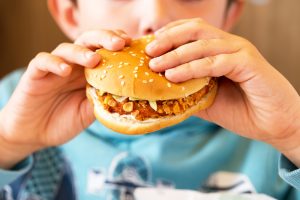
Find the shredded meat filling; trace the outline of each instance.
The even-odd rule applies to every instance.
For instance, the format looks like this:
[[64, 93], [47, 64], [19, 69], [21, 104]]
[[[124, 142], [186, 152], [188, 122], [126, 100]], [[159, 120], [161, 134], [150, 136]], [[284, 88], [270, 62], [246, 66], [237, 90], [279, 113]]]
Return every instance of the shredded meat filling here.
[[101, 92], [97, 90], [97, 95], [100, 102], [104, 105], [104, 109], [111, 113], [117, 113], [121, 115], [125, 115], [132, 114], [136, 119], [141, 121], [152, 118], [157, 118], [167, 116], [171, 116], [182, 113], [189, 108], [197, 104], [205, 94], [206, 94], [212, 89], [215, 84], [215, 80], [211, 80], [210, 83], [199, 91], [193, 94], [183, 98], [171, 100], [162, 100], [156, 101], [157, 109], [156, 111], [151, 107], [149, 102], [146, 100], [136, 100], [132, 101], [127, 98], [121, 102], [119, 102], [114, 98], [112, 94], [107, 93], [101, 94]]

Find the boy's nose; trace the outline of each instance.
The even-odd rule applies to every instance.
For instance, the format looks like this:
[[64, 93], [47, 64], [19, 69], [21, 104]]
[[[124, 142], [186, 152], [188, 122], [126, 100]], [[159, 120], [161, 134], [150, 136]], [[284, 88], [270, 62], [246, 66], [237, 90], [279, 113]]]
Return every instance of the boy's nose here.
[[139, 33], [142, 35], [151, 34], [162, 27], [168, 23], [172, 21], [171, 11], [169, 10], [173, 8], [167, 6], [166, 0], [141, 0], [141, 4], [144, 9], [139, 10], [140, 19], [139, 28]]

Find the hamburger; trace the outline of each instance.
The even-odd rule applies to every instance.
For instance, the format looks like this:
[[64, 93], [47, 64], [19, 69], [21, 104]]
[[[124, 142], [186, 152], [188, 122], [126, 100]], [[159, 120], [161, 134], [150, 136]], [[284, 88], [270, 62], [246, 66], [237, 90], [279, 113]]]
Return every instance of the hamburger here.
[[215, 78], [207, 77], [195, 79], [180, 83], [173, 83], [167, 80], [163, 73], [157, 73], [152, 71], [148, 65], [150, 58], [145, 52], [145, 46], [153, 40], [153, 36], [146, 36], [136, 40], [133, 40], [129, 46], [118, 52], [113, 52], [105, 49], [101, 49], [97, 51], [102, 57], [101, 63], [96, 67], [92, 69], [85, 69], [85, 75], [88, 83], [86, 92], [88, 98], [94, 106], [94, 112], [97, 119], [103, 124], [114, 131], [125, 134], [142, 134], [152, 132], [178, 123], [184, 120], [199, 110], [205, 109], [212, 104], [217, 90], [217, 82]]

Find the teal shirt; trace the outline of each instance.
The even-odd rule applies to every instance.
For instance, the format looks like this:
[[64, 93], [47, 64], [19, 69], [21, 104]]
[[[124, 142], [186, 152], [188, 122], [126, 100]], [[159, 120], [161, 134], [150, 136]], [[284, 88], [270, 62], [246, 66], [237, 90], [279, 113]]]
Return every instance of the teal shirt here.
[[[74, 176], [74, 183], [77, 193], [78, 199], [92, 200], [101, 198], [105, 198], [106, 193], [101, 191], [95, 192], [91, 184], [100, 172], [106, 180], [118, 180], [124, 176], [131, 178], [138, 184], [155, 186], [163, 183], [176, 188], [198, 190], [205, 184], [211, 175], [221, 171], [241, 174], [248, 178], [257, 192], [266, 194], [279, 199], [300, 199], [298, 191], [292, 187], [300, 189], [300, 171], [284, 157], [279, 161], [280, 154], [269, 145], [259, 142], [246, 139], [232, 133], [218, 126], [195, 117], [191, 117], [182, 123], [147, 135], [137, 136], [127, 136], [116, 133], [96, 122], [72, 140], [60, 147], [69, 163]], [[4, 106], [21, 75], [22, 71], [17, 71], [0, 81], [0, 107]], [[27, 166], [26, 163], [11, 171], [0, 170], [0, 188], [14, 179], [23, 174], [28, 170], [30, 163], [27, 159]], [[278, 163], [280, 164], [278, 174]]]

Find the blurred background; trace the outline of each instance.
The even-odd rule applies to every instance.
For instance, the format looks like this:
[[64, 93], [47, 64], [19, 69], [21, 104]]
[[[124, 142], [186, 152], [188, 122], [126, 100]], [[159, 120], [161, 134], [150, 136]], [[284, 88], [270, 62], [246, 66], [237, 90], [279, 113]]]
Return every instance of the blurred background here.
[[[300, 0], [248, 0], [244, 13], [240, 21], [233, 32], [246, 38], [256, 45], [268, 61], [289, 79], [289, 80], [300, 93], [300, 20]], [[58, 44], [67, 40], [58, 29], [48, 13], [47, 9], [46, 0], [0, 0], [0, 39], [1, 43], [0, 54], [0, 77], [19, 67], [26, 66], [31, 59], [40, 51], [51, 51]]]

